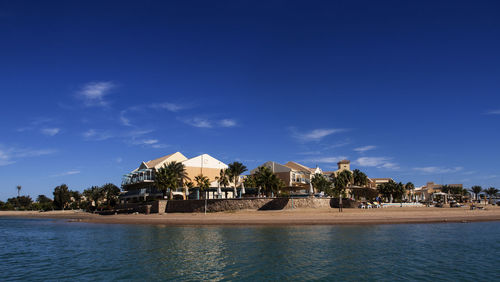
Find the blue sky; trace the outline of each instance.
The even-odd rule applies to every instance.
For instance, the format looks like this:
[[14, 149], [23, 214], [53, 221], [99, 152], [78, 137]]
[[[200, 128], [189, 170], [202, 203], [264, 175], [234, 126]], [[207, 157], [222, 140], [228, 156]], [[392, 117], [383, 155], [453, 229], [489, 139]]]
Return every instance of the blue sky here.
[[268, 160], [284, 163], [290, 160], [331, 170], [339, 159], [346, 158], [370, 177], [390, 177], [403, 182], [413, 181], [418, 187], [428, 181], [500, 187], [500, 129], [500, 33], [499, 2], [493, 1], [189, 1], [0, 1], [0, 115], [0, 200], [16, 195], [15, 185], [23, 185], [22, 193], [35, 197], [39, 194], [51, 195], [55, 186], [65, 183], [72, 189], [80, 190], [107, 182], [120, 183], [121, 176], [145, 161], [178, 151], [189, 157], [207, 153], [225, 162], [241, 161], [251, 169]]

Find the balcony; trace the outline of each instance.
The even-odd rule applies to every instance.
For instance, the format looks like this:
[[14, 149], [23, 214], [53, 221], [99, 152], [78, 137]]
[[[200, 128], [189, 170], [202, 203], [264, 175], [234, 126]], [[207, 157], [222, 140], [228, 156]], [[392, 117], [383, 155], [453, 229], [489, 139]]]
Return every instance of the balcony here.
[[139, 183], [150, 183], [154, 182], [154, 173], [152, 169], [144, 169], [136, 171], [130, 173], [123, 176], [122, 181], [122, 186], [124, 186]]

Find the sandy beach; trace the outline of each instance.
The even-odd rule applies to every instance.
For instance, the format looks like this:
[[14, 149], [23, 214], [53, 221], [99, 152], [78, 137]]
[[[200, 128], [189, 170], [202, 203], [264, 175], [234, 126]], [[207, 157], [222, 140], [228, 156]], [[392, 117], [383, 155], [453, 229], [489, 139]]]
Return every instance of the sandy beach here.
[[232, 212], [205, 213], [191, 213], [153, 214], [149, 215], [137, 214], [100, 215], [82, 212], [70, 211], [37, 212], [31, 211], [1, 211], [0, 216], [34, 218], [66, 219], [71, 222], [82, 222], [112, 224], [147, 224], [181, 226], [198, 225], [297, 225], [376, 224], [429, 223], [464, 222], [493, 221], [500, 221], [500, 207], [494, 206], [489, 206], [484, 210], [471, 210], [467, 208], [395, 208], [373, 209], [366, 210], [362, 209], [345, 209], [343, 213], [339, 213], [337, 209], [300, 209], [273, 211], [253, 211], [248, 210]]

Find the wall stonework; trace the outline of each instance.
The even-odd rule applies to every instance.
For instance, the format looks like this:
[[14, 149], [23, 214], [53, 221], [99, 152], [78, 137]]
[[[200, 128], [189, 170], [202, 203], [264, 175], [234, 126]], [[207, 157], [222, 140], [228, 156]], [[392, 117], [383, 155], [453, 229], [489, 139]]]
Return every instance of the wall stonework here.
[[[243, 210], [279, 210], [297, 208], [338, 208], [338, 199], [322, 198], [296, 198], [292, 199], [288, 198], [254, 198], [252, 199], [207, 199], [207, 212], [217, 212]], [[165, 203], [165, 211], [168, 213], [183, 212], [205, 212], [205, 200], [170, 200], [168, 201], [160, 201]], [[357, 206], [356, 203], [347, 199], [343, 199], [343, 208], [352, 208]], [[153, 208], [152, 212], [163, 211], [164, 204], [160, 205], [156, 205], [157, 209]]]

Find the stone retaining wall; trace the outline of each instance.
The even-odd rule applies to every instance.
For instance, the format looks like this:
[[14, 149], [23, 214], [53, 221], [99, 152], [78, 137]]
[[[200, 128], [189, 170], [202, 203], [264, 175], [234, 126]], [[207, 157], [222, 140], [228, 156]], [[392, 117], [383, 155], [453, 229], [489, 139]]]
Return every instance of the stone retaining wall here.
[[[207, 212], [216, 212], [242, 210], [278, 210], [296, 208], [338, 208], [338, 199], [322, 198], [254, 198], [250, 199], [211, 199], [207, 200]], [[178, 212], [205, 212], [205, 200], [162, 200], [153, 205], [152, 212], [162, 211], [164, 206], [167, 213]], [[343, 199], [343, 207], [350, 208], [356, 207], [356, 203], [348, 199]]]

